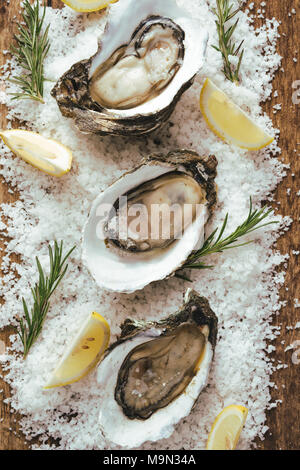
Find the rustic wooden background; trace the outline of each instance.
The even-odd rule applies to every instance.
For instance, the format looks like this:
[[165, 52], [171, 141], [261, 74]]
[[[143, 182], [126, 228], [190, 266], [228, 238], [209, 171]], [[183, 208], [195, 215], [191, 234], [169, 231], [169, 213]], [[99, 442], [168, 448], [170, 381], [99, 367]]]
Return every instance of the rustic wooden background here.
[[[274, 318], [274, 325], [282, 325], [281, 334], [275, 342], [276, 350], [273, 355], [274, 359], [288, 365], [288, 368], [279, 370], [273, 377], [278, 387], [272, 391], [273, 400], [282, 400], [282, 404], [268, 412], [267, 424], [270, 429], [264, 441], [257, 440], [257, 445], [259, 449], [269, 450], [274, 449], [294, 450], [300, 448], [300, 407], [299, 400], [300, 392], [299, 365], [293, 364], [292, 357], [293, 351], [284, 352], [286, 346], [300, 339], [300, 330], [291, 330], [286, 327], [293, 326], [300, 320], [299, 315], [300, 310], [294, 307], [294, 299], [300, 297], [298, 257], [292, 254], [292, 250], [299, 250], [299, 222], [300, 218], [299, 203], [300, 199], [296, 194], [300, 189], [300, 158], [300, 136], [297, 143], [297, 126], [299, 118], [299, 105], [293, 102], [292, 97], [294, 92], [293, 83], [300, 79], [299, 60], [300, 62], [299, 39], [297, 32], [297, 15], [291, 13], [294, 8], [299, 15], [299, 0], [269, 0], [264, 8], [269, 18], [274, 16], [283, 23], [280, 28], [281, 37], [278, 44], [278, 51], [283, 57], [282, 67], [285, 69], [277, 72], [273, 88], [278, 90], [278, 97], [265, 105], [265, 110], [272, 118], [275, 126], [281, 130], [280, 144], [284, 162], [291, 164], [291, 170], [288, 175], [278, 188], [275, 195], [280, 204], [280, 214], [285, 215], [290, 215], [294, 220], [291, 230], [278, 240], [277, 248], [290, 255], [285, 286], [281, 292], [282, 299], [287, 301], [286, 307], [282, 309], [280, 316]], [[9, 396], [10, 392], [8, 385], [0, 380], [0, 389], [4, 389], [0, 397], [0, 449], [27, 449], [28, 446], [18, 427], [18, 416], [11, 413], [9, 406], [3, 403], [2, 399]], [[0, 64], [4, 63], [5, 59], [1, 53], [9, 48], [15, 27], [14, 16], [18, 15], [20, 0], [10, 0], [9, 6], [5, 0], [1, 0], [0, 13]], [[15, 189], [13, 194], [9, 193], [7, 184], [2, 180], [0, 184], [0, 202], [10, 203], [15, 201], [17, 197]], [[0, 106], [0, 127], [5, 128], [6, 124], [6, 111], [4, 106]], [[8, 345], [8, 338], [12, 331], [8, 328], [0, 333], [0, 339]], [[48, 5], [57, 8], [62, 7], [62, 2], [58, 0], [47, 0]], [[273, 115], [273, 106], [278, 103], [282, 103], [282, 111]], [[255, 11], [261, 7], [261, 0], [255, 0]], [[262, 20], [258, 19], [255, 25], [260, 26]], [[292, 59], [299, 57], [298, 63]], [[286, 189], [291, 188], [290, 195]], [[2, 239], [0, 246], [4, 247]], [[300, 81], [297, 88], [300, 90]], [[284, 340], [286, 344], [280, 344]]]

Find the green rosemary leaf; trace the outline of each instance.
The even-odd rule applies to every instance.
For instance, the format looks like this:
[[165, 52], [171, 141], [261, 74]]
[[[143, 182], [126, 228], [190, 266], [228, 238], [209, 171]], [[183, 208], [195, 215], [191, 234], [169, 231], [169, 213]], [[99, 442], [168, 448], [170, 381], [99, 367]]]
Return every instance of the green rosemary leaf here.
[[198, 269], [196, 270], [203, 269], [210, 269], [214, 267], [213, 265], [206, 265], [203, 263], [197, 263], [193, 264], [188, 264], [184, 265], [184, 269]]
[[43, 63], [49, 51], [50, 46], [48, 38], [49, 24], [42, 33], [46, 10], [45, 4], [41, 15], [40, 12], [39, 0], [36, 0], [35, 4], [31, 6], [29, 0], [24, 0], [24, 10], [22, 15], [25, 25], [18, 24], [18, 33], [14, 37], [17, 45], [12, 45], [10, 49], [17, 62], [24, 70], [27, 73], [24, 75], [13, 77], [10, 81], [18, 85], [22, 91], [18, 93], [13, 93], [13, 99], [32, 99], [43, 103], [44, 85], [45, 80]]
[[[232, 37], [239, 23], [239, 19], [236, 20], [234, 24], [227, 27], [228, 22], [236, 16], [241, 9], [240, 7], [233, 11], [233, 4], [229, 4], [229, 0], [217, 0], [217, 9], [213, 9], [218, 19], [215, 21], [219, 38], [219, 45], [217, 46], [213, 45], [212, 47], [222, 54], [223, 61], [224, 65], [222, 70], [227, 79], [236, 83], [240, 82], [239, 75], [244, 52], [244, 50], [240, 51], [244, 41], [242, 41], [237, 47], [232, 40]], [[238, 64], [235, 67], [230, 60], [230, 56], [239, 56]]]
[[192, 280], [186, 276], [178, 272], [176, 272], [175, 276], [178, 278], [183, 280], [187, 282], [192, 282]]
[[[213, 266], [206, 265], [200, 261], [203, 257], [217, 253], [221, 253], [229, 249], [233, 249], [251, 244], [253, 240], [242, 243], [237, 243], [240, 238], [262, 228], [279, 222], [277, 221], [273, 221], [262, 223], [273, 211], [264, 207], [259, 210], [253, 210], [252, 199], [250, 197], [250, 207], [248, 215], [245, 221], [240, 225], [229, 235], [223, 238], [228, 222], [228, 214], [226, 215], [221, 230], [217, 229], [207, 238], [202, 247], [191, 254], [184, 265], [176, 272], [176, 277], [183, 278], [187, 276], [181, 270], [188, 269], [196, 270], [212, 268]], [[219, 234], [216, 238], [216, 236], [219, 231]]]
[[24, 358], [26, 357], [31, 347], [37, 339], [41, 331], [48, 311], [50, 306], [50, 298], [53, 293], [65, 275], [68, 268], [66, 261], [73, 251], [75, 247], [68, 251], [66, 255], [63, 258], [63, 242], [61, 242], [59, 246], [55, 240], [54, 247], [49, 246], [50, 271], [49, 275], [45, 275], [45, 274], [38, 257], [36, 257], [36, 261], [39, 277], [38, 282], [31, 289], [31, 291], [33, 302], [30, 312], [24, 297], [22, 300], [24, 314], [24, 318], [17, 319], [18, 323], [17, 333], [22, 342]]
[[[217, 237], [216, 243], [218, 243], [220, 241], [227, 226], [228, 220], [228, 214], [227, 214], [224, 220], [224, 222], [219, 234], [218, 239]], [[214, 233], [212, 238], [213, 239], [214, 237]], [[215, 231], [215, 232], [216, 233], [218, 230]]]

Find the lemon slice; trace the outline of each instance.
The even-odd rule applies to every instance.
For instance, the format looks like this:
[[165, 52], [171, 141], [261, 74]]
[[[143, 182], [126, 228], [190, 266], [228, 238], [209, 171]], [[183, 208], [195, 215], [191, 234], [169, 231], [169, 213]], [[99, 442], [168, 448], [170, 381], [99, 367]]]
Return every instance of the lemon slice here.
[[64, 3], [73, 9], [79, 12], [90, 12], [100, 10], [105, 8], [110, 4], [117, 2], [119, 0], [62, 0], [63, 2]]
[[70, 170], [72, 162], [72, 151], [57, 141], [45, 138], [39, 134], [30, 131], [15, 129], [13, 130], [0, 130], [0, 136], [13, 153], [24, 160], [28, 163], [42, 171], [53, 176], [59, 177], [65, 174]]
[[268, 145], [273, 142], [274, 138], [261, 129], [257, 124], [221, 90], [209, 79], [206, 79], [201, 92], [200, 101], [200, 109], [208, 125], [213, 132], [223, 140], [249, 150], [258, 150]]
[[94, 312], [89, 316], [79, 332], [67, 349], [61, 360], [60, 360], [49, 381], [44, 388], [48, 389], [68, 385], [78, 381], [90, 372], [98, 363], [108, 346], [110, 338], [110, 327], [104, 318], [98, 313]]
[[233, 450], [235, 449], [247, 417], [248, 411], [245, 407], [238, 405], [232, 405], [223, 409], [223, 410], [217, 417], [213, 425], [207, 441], [207, 450]]

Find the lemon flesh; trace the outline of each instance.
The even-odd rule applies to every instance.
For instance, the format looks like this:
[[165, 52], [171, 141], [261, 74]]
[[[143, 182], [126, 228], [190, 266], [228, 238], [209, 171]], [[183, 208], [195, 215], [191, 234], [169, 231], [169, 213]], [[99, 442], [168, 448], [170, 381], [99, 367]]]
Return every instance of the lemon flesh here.
[[53, 176], [59, 177], [70, 171], [72, 163], [72, 151], [60, 143], [54, 140], [48, 139], [36, 133], [30, 131], [14, 129], [15, 130], [6, 130], [0, 131], [0, 136], [13, 153], [36, 168], [44, 172]]
[[62, 0], [66, 5], [79, 12], [88, 12], [97, 11], [105, 8], [109, 5], [118, 1], [119, 0]]
[[47, 389], [71, 384], [78, 381], [86, 375], [97, 365], [105, 351], [109, 343], [110, 337], [110, 328], [104, 317], [95, 312], [90, 315], [85, 323], [66, 351], [53, 373], [49, 381], [44, 388]]
[[239, 107], [221, 90], [217, 87], [214, 84], [210, 79], [206, 79], [201, 92], [200, 101], [200, 109], [208, 125], [212, 131], [222, 139], [237, 146], [251, 150], [258, 150], [268, 145], [273, 142], [274, 138], [272, 137], [262, 129]]
[[245, 407], [238, 405], [232, 405], [223, 409], [223, 410], [217, 417], [213, 425], [207, 441], [207, 450], [234, 450], [238, 442], [239, 438], [247, 417], [248, 411]]

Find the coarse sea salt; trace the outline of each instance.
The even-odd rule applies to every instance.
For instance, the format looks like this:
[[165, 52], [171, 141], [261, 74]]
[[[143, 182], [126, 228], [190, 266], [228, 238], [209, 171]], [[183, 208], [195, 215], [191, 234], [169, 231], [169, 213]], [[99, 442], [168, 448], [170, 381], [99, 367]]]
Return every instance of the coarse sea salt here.
[[[50, 24], [49, 36], [51, 48], [45, 63], [45, 74], [49, 80], [45, 84], [45, 105], [27, 101], [11, 101], [8, 93], [17, 90], [8, 80], [10, 66], [13, 72], [19, 71], [18, 66], [9, 60], [3, 68], [1, 80], [6, 82], [6, 97], [1, 87], [1, 100], [7, 102], [9, 123], [16, 118], [26, 122], [28, 127], [48, 137], [55, 138], [71, 148], [74, 154], [73, 170], [60, 180], [46, 176], [12, 156], [6, 147], [1, 143], [1, 175], [20, 196], [16, 202], [0, 206], [7, 227], [1, 231], [7, 237], [0, 291], [5, 303], [1, 306], [0, 327], [15, 323], [14, 315], [22, 315], [21, 296], [30, 301], [30, 287], [37, 277], [34, 259], [37, 254], [43, 266], [47, 266], [47, 242], [64, 239], [65, 248], [78, 245], [70, 260], [68, 273], [53, 297], [50, 310], [41, 335], [25, 362], [14, 353], [23, 350], [18, 337], [14, 334], [2, 360], [7, 382], [11, 385], [11, 397], [5, 399], [12, 409], [24, 415], [20, 421], [21, 429], [28, 439], [38, 435], [40, 443], [32, 448], [50, 449], [48, 438], [54, 438], [60, 449], [81, 449], [106, 448], [98, 432], [97, 420], [99, 388], [94, 371], [80, 382], [64, 388], [46, 391], [42, 388], [69, 341], [77, 331], [88, 313], [95, 310], [105, 316], [111, 325], [113, 337], [119, 333], [119, 326], [126, 317], [157, 319], [174, 312], [181, 304], [185, 290], [191, 286], [175, 278], [152, 285], [133, 295], [111, 294], [98, 288], [88, 272], [82, 265], [80, 243], [82, 227], [86, 220], [91, 203], [98, 193], [125, 171], [137, 164], [143, 156], [180, 147], [192, 148], [201, 154], [215, 154], [219, 162], [217, 181], [219, 203], [208, 232], [221, 225], [226, 213], [230, 213], [228, 230], [235, 228], [249, 211], [249, 196], [257, 204], [268, 197], [285, 174], [286, 167], [274, 157], [281, 152], [275, 142], [265, 150], [249, 153], [218, 140], [207, 127], [199, 110], [199, 93], [205, 77], [209, 77], [270, 133], [276, 134], [269, 117], [262, 112], [260, 102], [272, 96], [272, 76], [280, 65], [280, 58], [275, 49], [279, 23], [274, 19], [265, 21], [264, 25], [255, 31], [247, 14], [241, 12], [235, 41], [245, 40], [245, 52], [241, 70], [241, 84], [238, 88], [223, 77], [221, 55], [210, 46], [218, 42], [213, 12], [214, 1], [180, 0], [194, 17], [199, 17], [210, 33], [206, 64], [190, 90], [184, 94], [168, 125], [151, 137], [134, 139], [80, 135], [71, 121], [61, 116], [55, 101], [49, 94], [54, 82], [74, 63], [95, 54], [98, 39], [105, 27], [106, 12], [87, 15], [79, 14], [66, 7], [62, 10], [46, 9], [46, 23]], [[277, 405], [270, 403], [270, 376], [276, 365], [267, 356], [268, 343], [280, 334], [270, 323], [281, 307], [279, 289], [284, 281], [284, 274], [275, 270], [287, 258], [270, 248], [279, 235], [272, 227], [258, 231], [256, 243], [212, 257], [208, 262], [215, 265], [214, 269], [193, 274], [195, 289], [208, 298], [219, 319], [219, 335], [214, 362], [210, 375], [210, 386], [202, 394], [192, 414], [178, 426], [171, 438], [142, 447], [146, 449], [203, 449], [212, 423], [223, 407], [234, 402], [249, 407], [249, 414], [239, 445], [240, 449], [248, 449], [258, 435], [262, 440], [267, 429], [265, 410]], [[11, 260], [11, 253], [19, 255], [20, 264]]]

